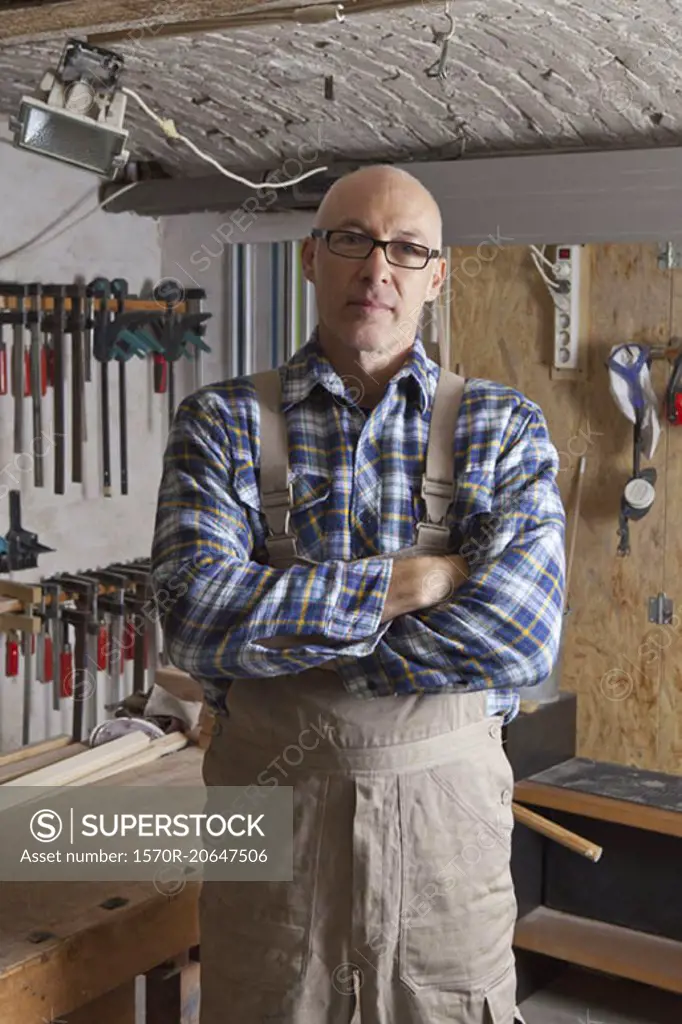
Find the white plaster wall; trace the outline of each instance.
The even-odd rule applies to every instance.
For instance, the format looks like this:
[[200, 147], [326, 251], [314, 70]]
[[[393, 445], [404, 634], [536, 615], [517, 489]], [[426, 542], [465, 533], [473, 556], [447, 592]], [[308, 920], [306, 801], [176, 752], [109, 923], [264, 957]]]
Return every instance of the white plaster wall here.
[[[128, 414], [129, 494], [120, 495], [117, 427], [118, 371], [110, 371], [110, 395], [113, 498], [102, 497], [99, 416], [99, 365], [93, 361], [93, 379], [86, 387], [88, 440], [85, 445], [85, 484], [70, 483], [70, 399], [66, 388], [67, 431], [66, 446], [67, 489], [63, 496], [54, 495], [53, 478], [54, 452], [47, 455], [44, 488], [35, 489], [30, 458], [18, 458], [13, 451], [13, 398], [9, 395], [0, 397], [0, 534], [6, 534], [9, 516], [7, 490], [18, 487], [21, 491], [23, 527], [38, 533], [40, 541], [57, 550], [40, 558], [38, 569], [15, 574], [17, 579], [35, 580], [52, 572], [82, 570], [149, 554], [167, 420], [163, 396], [154, 396], [149, 366], [135, 358], [127, 364]], [[100, 210], [54, 242], [40, 243], [25, 253], [0, 261], [0, 280], [71, 283], [81, 275], [87, 282], [96, 276], [127, 278], [132, 293], [138, 293], [146, 282], [155, 283], [160, 278], [161, 257], [159, 225], [156, 221], [129, 214], [111, 216]], [[91, 195], [73, 217], [96, 205], [98, 178], [75, 168], [17, 150], [7, 143], [8, 132], [0, 127], [0, 256], [24, 243], [84, 196]], [[22, 681], [5, 679], [4, 644], [0, 643], [0, 750], [20, 746]], [[66, 706], [61, 716], [37, 705], [32, 722], [31, 741], [71, 726]], [[31, 399], [24, 399], [24, 429], [28, 452], [32, 451]], [[43, 403], [43, 424], [48, 430], [53, 412], [50, 389]], [[9, 369], [12, 328], [5, 328]], [[67, 382], [69, 378], [70, 343], [67, 338]]]

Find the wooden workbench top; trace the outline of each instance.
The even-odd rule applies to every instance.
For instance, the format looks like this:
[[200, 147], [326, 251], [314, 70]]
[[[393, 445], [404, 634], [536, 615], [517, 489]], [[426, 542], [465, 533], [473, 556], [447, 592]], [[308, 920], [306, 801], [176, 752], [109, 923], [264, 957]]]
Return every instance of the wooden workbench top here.
[[[198, 909], [199, 883], [188, 883], [184, 890], [171, 898], [161, 895], [150, 882], [37, 882], [32, 884], [0, 882], [0, 1021], [4, 1024], [38, 1024], [66, 1015], [199, 942]], [[201, 772], [203, 752], [193, 745], [142, 768], [138, 768], [91, 785], [144, 785], [157, 786], [202, 785]]]

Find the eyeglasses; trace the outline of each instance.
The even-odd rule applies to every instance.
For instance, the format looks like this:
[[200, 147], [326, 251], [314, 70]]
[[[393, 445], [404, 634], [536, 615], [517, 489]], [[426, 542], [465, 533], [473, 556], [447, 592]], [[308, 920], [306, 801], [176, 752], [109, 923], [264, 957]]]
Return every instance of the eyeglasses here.
[[440, 256], [440, 250], [434, 249], [408, 241], [398, 240], [381, 241], [361, 233], [343, 230], [327, 230], [315, 228], [311, 231], [312, 238], [324, 238], [331, 253], [350, 259], [367, 259], [377, 246], [383, 249], [385, 257], [388, 263], [399, 267], [411, 269], [424, 269], [430, 260]]

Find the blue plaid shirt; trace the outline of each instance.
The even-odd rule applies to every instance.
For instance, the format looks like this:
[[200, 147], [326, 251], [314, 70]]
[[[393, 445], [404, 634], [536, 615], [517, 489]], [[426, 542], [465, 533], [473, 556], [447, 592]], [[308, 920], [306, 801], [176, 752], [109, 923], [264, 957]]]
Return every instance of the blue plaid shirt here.
[[[421, 486], [431, 410], [439, 369], [417, 338], [404, 364], [392, 378], [379, 404], [367, 416], [323, 353], [314, 335], [280, 370], [295, 508], [290, 518], [300, 554], [320, 565], [298, 564], [284, 570], [265, 566], [265, 521], [259, 509], [259, 418], [254, 386], [243, 376], [203, 387], [180, 403], [167, 443], [152, 553], [152, 573], [170, 661], [203, 683], [208, 705], [221, 712], [231, 679], [296, 673], [332, 660], [347, 689], [360, 697], [489, 689], [489, 713], [503, 713], [509, 721], [518, 710], [518, 687], [542, 681], [549, 675], [557, 655], [562, 618], [564, 581], [564, 512], [556, 485], [557, 457], [540, 408], [514, 389], [482, 379], [467, 379], [453, 444], [457, 496], [449, 512], [452, 547], [467, 557], [472, 575], [450, 601], [380, 623], [392, 571], [391, 553], [415, 543], [415, 527], [424, 512]], [[275, 636], [302, 638], [298, 644], [274, 650], [259, 642]]]

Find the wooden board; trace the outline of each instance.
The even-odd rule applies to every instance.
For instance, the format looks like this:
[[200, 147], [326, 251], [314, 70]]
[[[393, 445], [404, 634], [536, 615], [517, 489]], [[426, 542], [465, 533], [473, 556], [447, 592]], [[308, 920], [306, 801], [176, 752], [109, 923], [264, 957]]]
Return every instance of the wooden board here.
[[202, 769], [204, 751], [196, 746], [187, 747], [139, 769], [134, 768], [117, 774], [110, 779], [103, 779], [87, 784], [95, 786], [120, 785], [131, 786], [203, 786]]
[[[631, 526], [631, 557], [617, 558], [617, 527], [622, 489], [631, 469], [632, 429], [611, 398], [605, 362], [612, 346], [629, 340], [662, 345], [669, 340], [671, 272], [657, 268], [657, 245], [593, 245], [583, 249], [590, 264], [590, 327], [585, 378], [581, 381], [552, 380], [553, 304], [525, 247], [452, 249], [452, 367], [460, 361], [466, 375], [493, 379], [515, 387], [542, 406], [559, 456], [558, 482], [564, 503], [569, 509], [579, 460], [585, 454], [587, 462], [571, 591], [571, 613], [566, 617], [561, 688], [578, 694], [577, 752], [580, 756], [648, 768], [682, 772], [682, 756], [669, 752], [682, 746], [666, 716], [667, 747], [662, 744], [663, 716], [682, 704], [682, 675], [661, 690], [662, 658], [653, 651], [659, 628], [648, 623], [648, 598], [662, 590], [666, 545], [666, 508], [664, 483], [657, 490], [657, 502], [644, 520]], [[667, 376], [667, 363], [654, 363], [653, 379], [660, 394]], [[663, 439], [653, 462], [664, 482], [666, 455]], [[670, 563], [672, 573], [682, 564], [682, 539], [678, 560]]]
[[614, 799], [594, 794], [580, 792], [522, 779], [514, 788], [514, 800], [523, 804], [562, 811], [579, 816], [620, 824], [682, 838], [682, 816], [677, 812]]
[[29, 773], [63, 761], [87, 750], [87, 744], [79, 743], [69, 743], [68, 745], [56, 747], [23, 759], [14, 761], [4, 766], [0, 766], [0, 785]]
[[103, 767], [148, 747], [151, 743], [150, 736], [139, 731], [135, 731], [95, 747], [86, 747], [86, 750], [57, 764], [50, 765], [4, 783], [5, 789], [30, 786], [57, 786], [68, 785], [77, 780], [81, 779]]
[[[664, 488], [657, 488], [658, 499], [645, 519], [630, 526], [632, 553], [628, 558], [617, 558], [616, 519], [622, 488], [632, 469], [632, 430], [608, 393], [608, 374], [604, 364], [612, 345], [628, 341], [663, 345], [669, 339], [670, 275], [657, 267], [657, 246], [606, 245], [593, 247], [591, 381], [585, 402], [595, 429], [600, 435], [588, 472], [585, 506], [586, 528], [581, 539], [575, 567], [577, 596], [573, 638], [568, 648], [565, 669], [567, 684], [578, 692], [578, 755], [653, 769], [659, 768], [658, 742], [661, 659], [652, 654], [652, 640], [657, 628], [648, 624], [648, 597], [658, 593], [663, 583], [665, 513]], [[666, 379], [666, 364], [656, 363], [651, 376], [659, 393]], [[665, 446], [662, 439], [652, 464], [663, 477], [665, 472]]]
[[[660, 696], [658, 707], [658, 730], [659, 740], [658, 763], [664, 771], [682, 774], [682, 581], [680, 577], [682, 566], [682, 526], [680, 516], [682, 497], [682, 427], [670, 426], [667, 431], [665, 498], [666, 506], [666, 527], [664, 541], [665, 552], [663, 590], [674, 602], [673, 624], [657, 628], [657, 636], [660, 646], [662, 670]], [[682, 340], [682, 269], [669, 271], [671, 282], [671, 337]]]
[[0, 770], [10, 764], [64, 747], [69, 745], [72, 741], [70, 735], [60, 735], [10, 751], [0, 754]]
[[540, 906], [517, 922], [514, 944], [518, 948], [554, 957], [563, 961], [643, 983], [676, 993], [682, 993], [682, 943], [605, 923], [577, 917]]
[[577, 758], [573, 758], [530, 776], [528, 781], [558, 788], [607, 797], [612, 799], [675, 812], [680, 815], [680, 826], [682, 830], [682, 778], [659, 772], [653, 772], [631, 767]]

